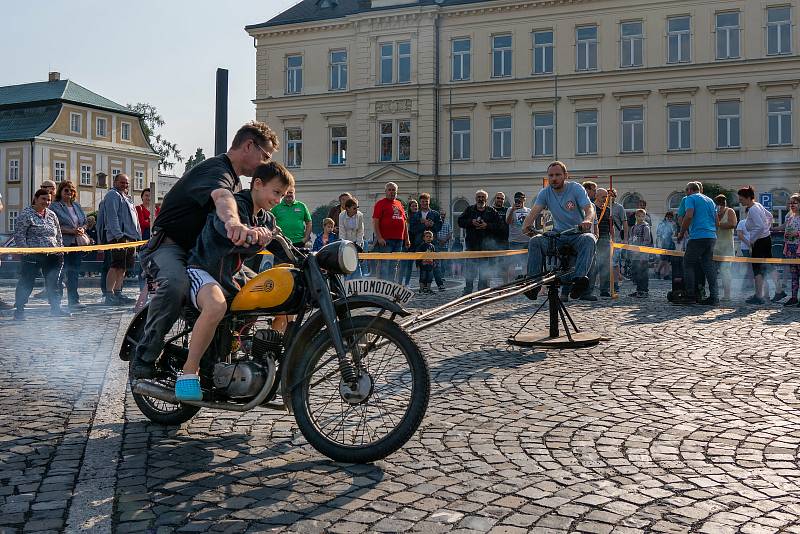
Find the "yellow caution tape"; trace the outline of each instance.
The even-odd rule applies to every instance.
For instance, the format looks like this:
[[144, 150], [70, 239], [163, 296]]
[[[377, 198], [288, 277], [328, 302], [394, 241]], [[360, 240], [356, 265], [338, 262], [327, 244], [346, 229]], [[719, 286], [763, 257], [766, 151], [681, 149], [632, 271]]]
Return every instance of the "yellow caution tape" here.
[[[800, 258], [796, 259], [764, 258], [737, 257], [727, 256], [720, 256], [716, 255], [712, 257], [714, 261], [738, 263], [756, 263], [800, 265]], [[632, 245], [617, 243], [613, 243], [613, 248], [633, 251], [650, 254], [666, 255], [679, 257], [683, 257], [685, 254], [683, 251], [669, 250], [658, 248]]]
[[60, 247], [0, 247], [0, 254], [46, 254], [78, 252], [86, 252], [137, 247], [144, 245], [148, 241], [134, 241], [136, 242], [96, 245]]
[[394, 259], [401, 260], [449, 259], [468, 259], [498, 257], [527, 254], [527, 250], [497, 250], [493, 251], [474, 251], [452, 252], [440, 252], [388, 253], [372, 252], [359, 254], [359, 259], [380, 260]]

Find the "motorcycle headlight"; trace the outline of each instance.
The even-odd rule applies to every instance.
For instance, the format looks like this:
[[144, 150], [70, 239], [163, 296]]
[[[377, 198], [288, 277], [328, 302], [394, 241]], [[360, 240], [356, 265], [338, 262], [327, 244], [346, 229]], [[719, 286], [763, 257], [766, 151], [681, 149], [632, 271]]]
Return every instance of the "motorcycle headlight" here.
[[357, 269], [358, 263], [358, 251], [356, 246], [353, 242], [345, 240], [341, 240], [326, 245], [317, 252], [316, 256], [319, 266], [324, 269], [335, 274], [351, 274]]

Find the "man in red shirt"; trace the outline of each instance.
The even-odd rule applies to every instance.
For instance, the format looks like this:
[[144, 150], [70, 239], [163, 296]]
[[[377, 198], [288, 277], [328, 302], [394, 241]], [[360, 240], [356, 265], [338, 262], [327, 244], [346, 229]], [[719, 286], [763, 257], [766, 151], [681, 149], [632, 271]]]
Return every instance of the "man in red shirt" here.
[[[380, 200], [375, 204], [372, 219], [376, 242], [374, 250], [378, 252], [402, 252], [403, 246], [410, 247], [406, 215], [402, 203], [396, 198], [398, 190], [397, 184], [390, 182], [385, 185], [385, 198]], [[381, 278], [394, 281], [397, 261], [381, 261]]]

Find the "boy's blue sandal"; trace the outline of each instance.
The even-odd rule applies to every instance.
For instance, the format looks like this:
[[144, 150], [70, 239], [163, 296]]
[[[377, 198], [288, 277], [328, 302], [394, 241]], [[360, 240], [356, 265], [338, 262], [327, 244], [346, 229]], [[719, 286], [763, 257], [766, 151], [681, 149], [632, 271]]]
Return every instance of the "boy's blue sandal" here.
[[197, 401], [202, 400], [203, 396], [200, 385], [200, 381], [197, 375], [186, 374], [179, 376], [175, 384], [175, 391], [176, 399], [180, 401]]

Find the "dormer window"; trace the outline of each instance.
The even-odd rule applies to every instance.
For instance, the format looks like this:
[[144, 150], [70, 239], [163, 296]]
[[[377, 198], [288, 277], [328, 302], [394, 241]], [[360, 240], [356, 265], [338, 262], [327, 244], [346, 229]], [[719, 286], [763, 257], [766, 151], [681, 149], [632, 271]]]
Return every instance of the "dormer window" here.
[[317, 3], [317, 7], [321, 9], [330, 8], [334, 8], [338, 5], [338, 1], [336, 0], [318, 0]]

